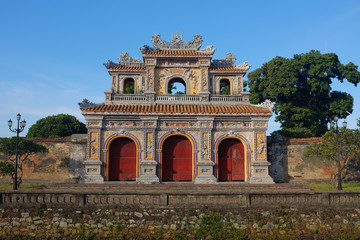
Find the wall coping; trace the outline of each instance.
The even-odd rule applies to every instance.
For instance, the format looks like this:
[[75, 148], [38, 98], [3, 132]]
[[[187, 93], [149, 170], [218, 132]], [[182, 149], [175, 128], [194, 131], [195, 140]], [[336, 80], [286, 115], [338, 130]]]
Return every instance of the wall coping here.
[[177, 191], [169, 193], [165, 192], [137, 191], [126, 191], [82, 190], [67, 191], [49, 190], [7, 190], [5, 191], [0, 191], [0, 207], [13, 206], [22, 206], [24, 207], [42, 204], [54, 206], [63, 206], [70, 205], [83, 207], [102, 206], [100, 207], [109, 206], [155, 207], [192, 208], [201, 206], [218, 208], [229, 207], [259, 207], [263, 208], [292, 207], [339, 207], [337, 206], [356, 208], [360, 208], [360, 191], [302, 191], [296, 190], [278, 191], [230, 191], [226, 192], [220, 191], [215, 192], [207, 191]]

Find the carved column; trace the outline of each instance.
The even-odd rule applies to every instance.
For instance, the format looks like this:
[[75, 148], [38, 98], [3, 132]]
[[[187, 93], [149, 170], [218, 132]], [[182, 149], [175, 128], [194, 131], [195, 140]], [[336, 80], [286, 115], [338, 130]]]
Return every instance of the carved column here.
[[245, 75], [238, 75], [237, 78], [238, 86], [237, 90], [237, 94], [241, 94], [243, 91], [243, 76]]
[[118, 81], [118, 87], [117, 85], [119, 93], [122, 94], [124, 93], [124, 88], [123, 90], [124, 86], [124, 84], [123, 80], [124, 82], [124, 78], [123, 76], [119, 76]]
[[273, 179], [270, 177], [269, 172], [269, 167], [270, 163], [267, 160], [267, 150], [266, 133], [267, 132], [264, 131], [260, 132], [254, 132], [254, 161], [252, 161], [250, 165], [251, 169], [251, 175], [249, 181], [249, 183], [257, 183], [270, 184], [274, 183]]
[[208, 72], [208, 68], [206, 67], [202, 67], [200, 68], [201, 74], [201, 78], [200, 76], [201, 82], [201, 89], [200, 94], [203, 95], [208, 95], [210, 94], [209, 89], [209, 83]]
[[200, 135], [199, 147], [200, 155], [199, 161], [197, 163], [198, 169], [198, 173], [195, 179], [195, 183], [211, 183], [218, 182], [214, 175], [213, 171], [215, 163], [211, 159], [212, 146], [211, 145], [212, 141], [211, 132], [212, 131], [214, 118], [198, 118], [199, 128], [201, 128]]
[[101, 168], [102, 164], [101, 159], [101, 135], [102, 121], [102, 117], [97, 118], [87, 119], [86, 118], [87, 122], [88, 133], [87, 144], [87, 149], [86, 160], [84, 162], [85, 173], [82, 177], [81, 181], [86, 182], [91, 182], [100, 183], [104, 181], [104, 179], [101, 175]]
[[154, 95], [155, 93], [155, 73], [156, 59], [152, 59], [152, 58], [150, 59], [146, 59], [145, 62], [147, 66], [146, 69], [147, 69], [146, 73], [145, 88], [145, 94], [150, 95]]
[[137, 182], [146, 183], [150, 184], [159, 182], [159, 178], [156, 174], [156, 169], [157, 165], [156, 158], [156, 151], [155, 153], [156, 145], [155, 138], [157, 123], [157, 117], [143, 117], [142, 120], [143, 127], [147, 130], [144, 130], [144, 137], [143, 141], [144, 147], [144, 155], [143, 159], [140, 163], [140, 176], [136, 180]]
[[209, 94], [210, 96], [209, 87], [209, 70], [208, 70], [210, 66], [210, 59], [209, 59], [203, 58], [205, 59], [199, 59], [200, 63], [200, 94], [202, 98], [201, 100], [204, 101], [209, 101]]

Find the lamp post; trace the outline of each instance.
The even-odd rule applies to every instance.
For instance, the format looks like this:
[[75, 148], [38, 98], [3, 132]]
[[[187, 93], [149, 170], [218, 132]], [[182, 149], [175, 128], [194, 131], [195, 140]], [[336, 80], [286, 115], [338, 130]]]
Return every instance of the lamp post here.
[[[336, 141], [337, 155], [337, 159], [338, 177], [338, 190], [342, 190], [342, 186], [341, 171], [340, 157], [339, 144], [339, 134], [338, 121], [339, 119], [336, 115], [333, 120], [335, 121], [331, 121], [330, 124], [331, 129], [336, 133]], [[345, 120], [343, 123], [343, 127], [345, 128], [347, 127], [347, 123]]]
[[15, 132], [16, 132], [17, 135], [16, 140], [16, 150], [15, 167], [14, 178], [13, 189], [16, 190], [18, 189], [17, 178], [18, 160], [18, 151], [19, 137], [19, 133], [23, 131], [26, 125], [26, 121], [24, 120], [20, 122], [21, 116], [19, 112], [16, 117], [17, 119], [17, 128], [13, 129], [11, 129], [13, 123], [11, 119], [8, 121], [8, 124], [10, 131]]

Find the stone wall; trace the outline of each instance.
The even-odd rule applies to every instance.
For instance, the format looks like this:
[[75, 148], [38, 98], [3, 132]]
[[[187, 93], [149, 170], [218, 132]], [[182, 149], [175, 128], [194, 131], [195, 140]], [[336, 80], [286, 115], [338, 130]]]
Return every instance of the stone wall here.
[[239, 190], [231, 191], [224, 189], [215, 193], [211, 190], [184, 193], [180, 191], [168, 192], [144, 192], [104, 190], [69, 190], [65, 191], [49, 190], [14, 190], [0, 191], [0, 239], [6, 239], [150, 239], [360, 239], [360, 192], [355, 191], [314, 192], [309, 190], [263, 191], [256, 190], [250, 191]]
[[328, 181], [331, 177], [331, 172], [334, 172], [335, 165], [330, 164], [316, 157], [310, 157], [306, 158], [304, 155], [307, 146], [313, 143], [322, 142], [322, 138], [287, 138], [277, 136], [277, 137], [267, 137], [268, 145], [268, 160], [271, 164], [269, 171], [271, 177], [277, 182], [287, 182], [291, 181], [302, 182], [312, 181], [310, 182], [323, 181]]
[[[47, 147], [48, 151], [47, 153], [41, 153], [29, 156], [31, 157], [23, 163], [23, 183], [38, 183], [42, 184], [46, 183], [65, 182], [76, 182], [81, 175], [83, 170], [83, 161], [85, 160], [86, 142], [87, 134], [75, 134], [70, 137], [64, 138], [32, 138], [36, 143], [41, 144]], [[11, 182], [9, 176], [0, 177], [0, 182]], [[6, 160], [6, 156], [0, 153], [0, 160]]]
[[155, 209], [138, 207], [132, 208], [115, 207], [111, 208], [104, 206], [96, 208], [81, 208], [70, 206], [63, 208], [51, 206], [40, 205], [35, 208], [0, 208], [0, 238], [5, 239], [357, 239], [360, 235], [360, 210], [352, 208], [348, 209], [340, 208], [322, 208], [316, 209], [286, 208], [265, 209], [257, 208], [225, 208], [210, 209], [198, 207], [189, 209], [183, 208], [159, 208]]

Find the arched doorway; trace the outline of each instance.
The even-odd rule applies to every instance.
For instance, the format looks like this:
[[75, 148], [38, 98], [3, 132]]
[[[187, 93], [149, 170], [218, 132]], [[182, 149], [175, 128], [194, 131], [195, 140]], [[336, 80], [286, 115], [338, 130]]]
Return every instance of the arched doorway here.
[[192, 181], [192, 145], [189, 139], [183, 136], [178, 135], [174, 135], [167, 138], [164, 142], [162, 148], [162, 181]]
[[228, 138], [221, 141], [218, 148], [218, 177], [219, 181], [245, 181], [245, 166], [244, 151], [244, 147], [240, 140], [232, 138]]
[[186, 85], [185, 81], [181, 78], [173, 78], [168, 82], [167, 93], [170, 94], [186, 94]]
[[135, 142], [131, 139], [126, 137], [120, 137], [111, 142], [109, 149], [109, 174], [108, 181], [131, 181], [136, 180], [136, 146]]

